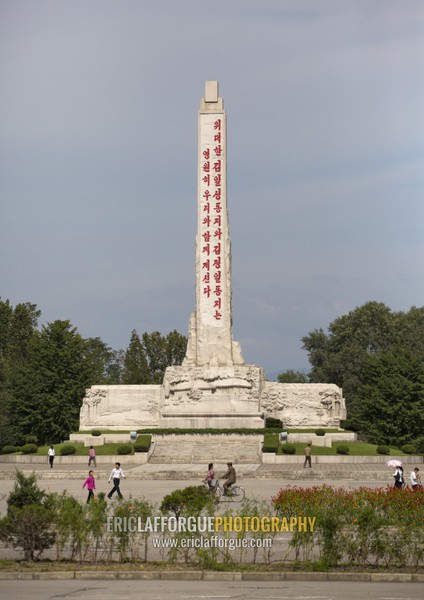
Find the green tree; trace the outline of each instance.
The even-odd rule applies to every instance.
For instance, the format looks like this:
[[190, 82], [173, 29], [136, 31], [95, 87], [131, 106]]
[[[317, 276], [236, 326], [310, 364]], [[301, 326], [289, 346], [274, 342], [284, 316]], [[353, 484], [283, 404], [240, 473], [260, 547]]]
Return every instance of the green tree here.
[[146, 355], [149, 367], [150, 375], [150, 383], [154, 384], [158, 384], [162, 383], [165, 371], [168, 366], [177, 365], [181, 364], [185, 355], [187, 344], [187, 338], [174, 330], [164, 337], [158, 332], [149, 333], [145, 332], [142, 337], [143, 345]]
[[123, 383], [128, 384], [147, 384], [151, 383], [149, 369], [144, 349], [139, 336], [136, 330], [132, 330], [130, 343], [124, 357]]
[[[374, 302], [369, 302], [345, 315], [338, 318], [329, 325], [329, 333], [325, 334], [322, 329], [315, 330], [308, 335], [302, 338], [303, 348], [307, 351], [312, 368], [309, 375], [312, 382], [323, 382], [334, 383], [343, 388], [345, 396], [350, 403], [350, 409], [354, 408], [354, 401], [355, 393], [363, 377], [363, 370], [367, 356], [387, 351], [398, 345], [410, 348], [413, 342], [418, 349], [422, 344], [420, 340], [424, 333], [424, 317], [421, 309], [412, 308], [408, 313], [393, 313], [385, 304]], [[424, 354], [420, 354], [424, 359]]]
[[46, 505], [49, 496], [38, 487], [35, 472], [27, 477], [17, 469], [15, 484], [7, 500], [8, 507], [7, 516], [0, 520], [0, 539], [7, 544], [15, 548], [23, 548], [25, 560], [32, 560], [39, 557], [43, 551], [53, 545], [56, 537], [51, 529], [53, 514]]
[[27, 476], [26, 476], [20, 470], [16, 469], [16, 477], [13, 489], [12, 489], [7, 500], [8, 512], [13, 508], [11, 507], [21, 508], [26, 505], [31, 504], [42, 504], [46, 496], [45, 492], [38, 487], [36, 474], [34, 472]]
[[55, 541], [55, 536], [53, 531], [51, 531], [52, 515], [51, 511], [42, 505], [32, 504], [19, 508], [13, 507], [6, 517], [0, 520], [0, 539], [15, 548], [23, 548], [25, 560], [31, 561], [40, 556], [42, 552], [52, 546]]
[[308, 383], [309, 379], [305, 373], [301, 371], [288, 370], [283, 372], [278, 375], [277, 379], [279, 383]]
[[20, 435], [24, 437], [29, 434], [36, 435], [40, 443], [57, 442], [67, 438], [70, 433], [78, 428], [79, 420], [79, 413], [85, 389], [95, 382], [96, 366], [86, 341], [78, 334], [69, 321], [56, 321], [45, 326], [33, 336], [29, 343], [27, 360], [14, 376], [13, 387], [14, 400], [11, 404], [11, 416]]
[[387, 352], [368, 356], [365, 361], [363, 377], [363, 382], [357, 391], [355, 420], [360, 424], [370, 440], [377, 444], [383, 444], [399, 446], [417, 440], [422, 433], [424, 425], [424, 365], [422, 359], [408, 349], [397, 347]]
[[185, 355], [187, 344], [187, 338], [174, 330], [165, 337], [158, 332], [149, 333], [144, 332], [141, 339], [137, 332], [133, 329], [129, 346], [124, 356], [123, 383], [132, 384], [161, 384], [163, 380], [165, 369], [169, 366], [181, 364]]
[[41, 313], [34, 304], [27, 303], [17, 304], [14, 308], [9, 301], [0, 300], [0, 446], [17, 442], [14, 425], [10, 418], [10, 407], [12, 399], [12, 381], [16, 372], [25, 362], [27, 355], [29, 342], [35, 333], [38, 319]]
[[119, 384], [122, 382], [122, 375], [124, 359], [124, 352], [121, 350], [115, 351], [98, 337], [86, 339], [88, 353], [92, 355], [94, 371], [95, 380], [96, 384], [104, 384], [108, 385]]
[[[406, 406], [413, 407], [418, 404], [420, 374], [419, 365], [424, 363], [424, 308], [413, 307], [407, 312], [394, 312], [382, 303], [369, 302], [330, 323], [327, 334], [321, 329], [315, 330], [303, 338], [303, 347], [307, 350], [312, 369], [309, 375], [312, 382], [334, 383], [343, 388], [349, 419], [361, 419], [363, 433], [372, 437], [375, 441], [386, 439], [397, 429], [399, 438], [410, 440], [411, 436], [406, 431], [412, 427], [394, 415], [405, 414], [404, 421], [410, 421], [411, 414], [415, 414], [415, 408], [405, 409]], [[384, 421], [387, 425], [379, 436], [377, 431]], [[400, 405], [402, 397], [405, 397], [405, 406]], [[376, 425], [371, 424], [371, 414]], [[409, 389], [413, 385], [414, 393]], [[405, 394], [400, 391], [403, 386]]]

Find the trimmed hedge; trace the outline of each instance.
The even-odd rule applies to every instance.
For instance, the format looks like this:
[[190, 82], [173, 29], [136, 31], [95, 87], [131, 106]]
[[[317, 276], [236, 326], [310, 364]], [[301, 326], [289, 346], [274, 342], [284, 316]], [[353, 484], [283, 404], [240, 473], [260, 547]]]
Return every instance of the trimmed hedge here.
[[33, 444], [29, 443], [31, 444], [26, 444], [23, 446], [22, 447], [22, 453], [25, 454], [36, 454], [38, 449], [36, 444]]
[[123, 444], [117, 447], [117, 454], [120, 455], [127, 455], [132, 454], [133, 450], [133, 446], [129, 444]]
[[134, 452], [148, 452], [149, 449], [151, 444], [151, 435], [145, 434], [139, 436], [134, 444]]
[[96, 436], [97, 437], [101, 435], [102, 434], [101, 430], [92, 430], [91, 433], [92, 436]]
[[416, 452], [416, 447], [412, 444], [406, 444], [401, 447], [401, 451], [405, 453], [406, 454], [415, 454]]
[[361, 426], [349, 419], [344, 419], [346, 420], [340, 420], [340, 428], [347, 430], [349, 430], [354, 432], [358, 432], [361, 430]]
[[61, 456], [72, 455], [76, 453], [76, 449], [75, 446], [68, 444], [66, 444], [60, 448], [60, 454], [63, 455]]
[[11, 445], [7, 445], [3, 447], [1, 453], [4, 454], [9, 454], [13, 453], [17, 451], [17, 449], [15, 446]]
[[336, 446], [336, 453], [344, 455], [348, 455], [350, 451], [350, 450], [349, 446], [345, 445], [338, 445], [340, 446]]
[[264, 440], [262, 448], [262, 452], [267, 453], [276, 453], [279, 447], [279, 435], [274, 433], [266, 433], [264, 436]]
[[265, 428], [268, 429], [274, 429], [272, 428], [279, 429], [283, 429], [283, 424], [281, 420], [281, 419], [276, 418], [272, 417], [266, 417], [265, 422]]
[[296, 454], [296, 446], [293, 444], [283, 444], [281, 447], [282, 453], [288, 455], [292, 455]]
[[390, 447], [386, 445], [378, 445], [376, 449], [377, 454], [384, 455], [389, 455], [390, 453]]
[[315, 435], [320, 436], [325, 436], [326, 433], [324, 429], [318, 429], [316, 430], [315, 431]]
[[241, 428], [226, 429], [210, 428], [199, 429], [181, 428], [166, 428], [162, 429], [151, 428], [147, 429], [138, 429], [136, 433], [141, 434], [166, 435], [183, 435], [187, 434], [196, 435], [203, 435], [207, 434], [220, 435], [229, 435], [233, 434], [242, 435], [257, 435], [267, 433], [280, 433], [281, 429], [279, 428], [259, 428], [255, 429]]

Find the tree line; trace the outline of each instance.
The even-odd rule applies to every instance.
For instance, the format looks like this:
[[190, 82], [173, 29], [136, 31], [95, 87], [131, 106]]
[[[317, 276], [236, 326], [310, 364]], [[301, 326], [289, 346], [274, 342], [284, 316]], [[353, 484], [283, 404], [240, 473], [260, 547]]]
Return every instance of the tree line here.
[[[85, 389], [94, 384], [161, 384], [166, 366], [181, 364], [186, 352], [187, 338], [174, 330], [165, 336], [157, 332], [139, 334], [133, 329], [127, 350], [114, 350], [98, 337], [84, 339], [68, 320], [56, 321], [37, 328], [41, 312], [35, 304], [25, 303], [14, 305], [0, 299], [0, 447], [9, 444], [20, 445], [25, 442], [54, 443], [66, 439], [69, 433], [78, 429], [80, 409]], [[368, 302], [329, 323], [328, 330], [315, 329], [302, 338], [303, 349], [307, 352], [311, 368], [308, 374], [291, 370], [280, 373], [278, 380], [283, 383], [334, 383], [341, 387], [347, 404], [348, 419], [354, 422], [364, 438], [373, 443], [399, 446], [412, 442], [424, 453], [424, 307], [412, 307], [406, 312], [395, 312], [382, 303]]]
[[58, 320], [38, 328], [38, 323], [41, 313], [35, 304], [23, 303], [12, 306], [9, 300], [0, 300], [0, 447], [9, 444], [21, 445], [27, 441], [42, 444], [59, 442], [67, 438], [70, 432], [78, 430], [80, 409], [86, 388], [94, 384], [157, 384], [162, 382], [165, 369], [168, 365], [181, 364], [185, 354], [187, 338], [174, 330], [165, 336], [157, 332], [139, 334], [133, 329], [127, 350], [114, 350], [99, 337], [84, 339], [69, 320]]
[[279, 382], [289, 382], [334, 383], [341, 387], [346, 400], [348, 417], [370, 442], [398, 446], [411, 442], [424, 453], [424, 307], [412, 307], [406, 312], [394, 312], [383, 303], [368, 302], [331, 322], [327, 331], [317, 328], [302, 338], [303, 347], [307, 352], [311, 368], [309, 374], [293, 371], [287, 371], [279, 375]]

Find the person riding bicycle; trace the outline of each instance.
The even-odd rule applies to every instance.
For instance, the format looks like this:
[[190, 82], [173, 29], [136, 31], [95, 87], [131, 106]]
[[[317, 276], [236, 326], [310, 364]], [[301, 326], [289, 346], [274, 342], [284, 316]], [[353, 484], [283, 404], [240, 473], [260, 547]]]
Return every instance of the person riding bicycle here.
[[212, 490], [213, 488], [213, 482], [215, 475], [213, 467], [213, 463], [209, 463], [208, 466], [208, 470], [203, 482], [208, 484], [209, 489]]
[[230, 486], [236, 483], [236, 472], [232, 464], [232, 462], [228, 462], [227, 465], [228, 468], [226, 472], [223, 476], [224, 477], [222, 478], [226, 480], [223, 485], [224, 491], [224, 495], [226, 494]]

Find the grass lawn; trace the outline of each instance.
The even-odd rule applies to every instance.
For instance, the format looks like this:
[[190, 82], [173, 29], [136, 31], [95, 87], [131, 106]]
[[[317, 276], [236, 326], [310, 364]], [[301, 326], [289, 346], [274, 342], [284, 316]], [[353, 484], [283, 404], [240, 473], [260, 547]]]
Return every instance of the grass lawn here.
[[[76, 448], [76, 453], [70, 456], [88, 456], [89, 451], [89, 447], [85, 447], [82, 443], [77, 442], [73, 442], [70, 444], [53, 444], [55, 450], [56, 456], [61, 456], [60, 450], [63, 446], [67, 446], [71, 445]], [[97, 456], [112, 455], [117, 455], [117, 448], [123, 445], [123, 443], [109, 443], [99, 446], [94, 446], [95, 450]], [[40, 446], [35, 454], [39, 455], [43, 455], [47, 456], [48, 451], [50, 444], [45, 446]], [[23, 452], [17, 452], [16, 454], [21, 455]], [[27, 455], [31, 457], [31, 454]]]
[[[347, 445], [350, 449], [349, 456], [385, 456], [377, 454], [376, 450], [377, 446], [375, 445], [363, 442], [352, 442], [338, 441], [340, 442], [333, 442], [331, 449], [328, 447], [312, 446], [313, 450], [312, 451], [313, 455], [335, 455], [339, 456], [336, 452], [336, 447], [339, 445]], [[294, 444], [296, 447], [296, 455], [303, 455], [304, 453], [305, 443], [298, 443]], [[394, 456], [405, 455], [402, 451], [391, 446], [389, 455]], [[283, 454], [280, 447], [278, 454]]]

